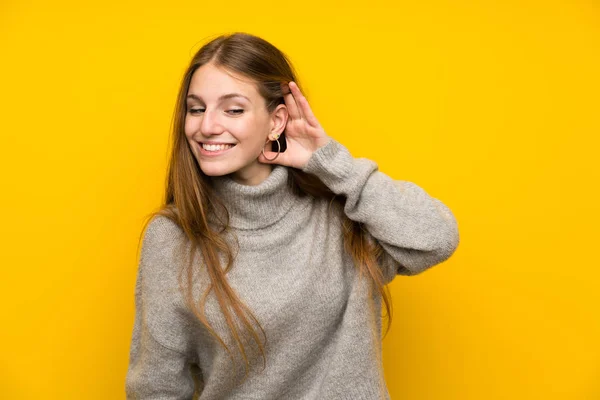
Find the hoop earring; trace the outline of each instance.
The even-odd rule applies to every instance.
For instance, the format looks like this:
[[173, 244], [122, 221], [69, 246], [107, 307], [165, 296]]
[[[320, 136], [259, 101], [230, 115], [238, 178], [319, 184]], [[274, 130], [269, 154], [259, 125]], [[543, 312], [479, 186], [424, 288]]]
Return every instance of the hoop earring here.
[[279, 155], [281, 150], [281, 146], [279, 141], [277, 137], [276, 141], [278, 146], [278, 150], [276, 155], [275, 157], [271, 159], [267, 158], [264, 152], [264, 147], [263, 145], [262, 153], [266, 160], [271, 161], [275, 160]]

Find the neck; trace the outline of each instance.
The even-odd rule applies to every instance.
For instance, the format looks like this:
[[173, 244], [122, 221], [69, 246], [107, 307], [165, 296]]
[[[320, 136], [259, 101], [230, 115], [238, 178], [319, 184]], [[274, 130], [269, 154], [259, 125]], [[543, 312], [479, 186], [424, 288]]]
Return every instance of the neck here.
[[255, 185], [246, 185], [239, 182], [231, 175], [211, 177], [216, 196], [225, 204], [230, 217], [230, 226], [235, 228], [249, 230], [262, 228], [273, 224], [281, 220], [284, 216], [297, 201], [297, 198], [288, 185], [288, 166], [274, 165], [267, 177]]

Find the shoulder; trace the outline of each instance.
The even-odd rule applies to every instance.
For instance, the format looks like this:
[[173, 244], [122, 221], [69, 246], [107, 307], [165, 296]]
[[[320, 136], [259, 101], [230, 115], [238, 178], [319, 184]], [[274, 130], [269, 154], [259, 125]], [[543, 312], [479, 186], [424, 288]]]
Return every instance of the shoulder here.
[[166, 216], [160, 215], [154, 215], [147, 224], [143, 234], [143, 239], [140, 257], [143, 264], [156, 266], [163, 264], [172, 258], [176, 246], [185, 242], [184, 239], [185, 235], [183, 229], [175, 222]]
[[144, 234], [144, 244], [151, 245], [174, 243], [180, 240], [184, 233], [181, 227], [168, 217], [161, 215], [154, 215], [146, 226]]

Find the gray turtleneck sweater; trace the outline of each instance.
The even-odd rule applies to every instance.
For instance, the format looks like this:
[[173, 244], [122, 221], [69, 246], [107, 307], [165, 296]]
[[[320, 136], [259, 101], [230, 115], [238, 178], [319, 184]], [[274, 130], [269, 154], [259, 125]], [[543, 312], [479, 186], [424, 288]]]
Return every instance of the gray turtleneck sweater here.
[[[359, 279], [358, 270], [343, 246], [341, 220], [342, 214], [365, 225], [369, 240], [377, 240], [386, 251], [379, 261], [387, 284], [397, 275], [415, 275], [450, 258], [459, 244], [458, 223], [449, 208], [412, 182], [395, 180], [379, 171], [375, 162], [362, 158], [354, 158], [342, 144], [333, 139], [313, 154], [303, 171], [317, 175], [333, 192], [347, 197], [344, 208], [331, 206], [327, 200], [295, 196], [286, 185], [288, 168], [277, 164], [265, 181], [256, 186], [240, 185], [227, 176], [214, 178], [215, 188], [231, 214], [231, 225], [239, 243], [239, 251], [227, 278], [232, 287], [260, 322], [266, 333], [266, 369], [262, 370], [262, 358], [241, 386], [234, 385], [244, 373], [243, 359], [239, 355], [234, 366], [226, 352], [196, 319], [186, 306], [178, 290], [177, 275], [186, 256], [175, 245], [185, 239], [183, 231], [166, 217], [154, 217], [144, 234], [135, 290], [135, 315], [126, 382], [127, 399], [262, 399], [376, 400], [389, 398], [382, 369], [381, 346], [381, 297], [376, 291], [369, 297], [367, 281]], [[212, 290], [206, 304], [206, 318], [235, 355], [239, 353]], [[195, 289], [196, 299], [206, 289], [209, 278], [202, 268]], [[247, 347], [252, 357], [261, 354], [254, 347], [251, 341]]]

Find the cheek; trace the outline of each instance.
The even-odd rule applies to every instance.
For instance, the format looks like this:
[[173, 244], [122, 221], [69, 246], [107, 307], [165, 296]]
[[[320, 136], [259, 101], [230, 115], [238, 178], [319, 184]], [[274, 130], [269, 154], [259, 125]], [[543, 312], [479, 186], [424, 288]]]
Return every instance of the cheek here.
[[186, 138], [190, 139], [193, 134], [193, 125], [190, 120], [186, 118], [184, 122], [184, 131]]
[[256, 147], [257, 143], [261, 142], [264, 129], [254, 120], [250, 119], [242, 121], [233, 121], [224, 128], [233, 135], [238, 141], [243, 142], [251, 146]]
[[189, 146], [191, 147], [192, 151], [195, 151], [194, 147], [195, 141], [191, 136], [186, 133], [188, 132], [186, 132], [185, 137], [186, 141], [187, 141]]

